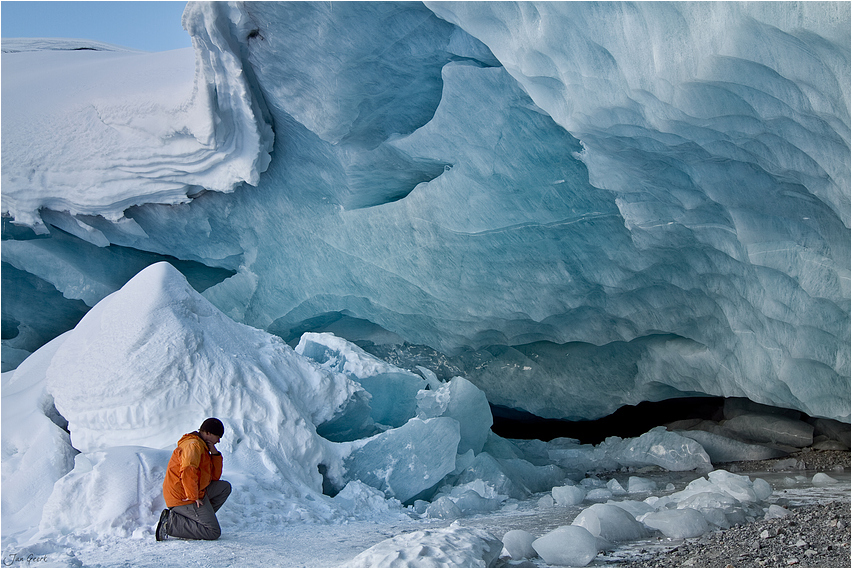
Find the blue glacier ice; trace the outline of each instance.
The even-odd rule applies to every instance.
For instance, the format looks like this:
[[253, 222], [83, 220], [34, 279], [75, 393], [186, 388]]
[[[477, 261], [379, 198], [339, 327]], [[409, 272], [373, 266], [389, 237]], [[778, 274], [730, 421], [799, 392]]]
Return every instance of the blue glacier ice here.
[[414, 418], [401, 427], [387, 431], [365, 440], [350, 444], [353, 448], [343, 459], [346, 480], [359, 480], [384, 492], [386, 496], [395, 498], [401, 501], [407, 501], [436, 485], [455, 468], [457, 451], [460, 439], [458, 423], [450, 418], [440, 417], [424, 420]]
[[488, 438], [493, 421], [491, 412], [487, 399], [482, 391], [463, 377], [456, 377], [437, 389], [419, 391], [416, 396], [418, 417], [425, 418], [445, 416], [450, 417], [459, 422], [461, 438], [458, 449], [460, 455], [472, 450], [476, 454], [482, 452]]
[[[310, 2], [189, 3], [182, 19], [194, 48], [154, 54], [116, 50], [45, 49], [44, 43], [3, 44], [3, 370], [12, 369], [148, 264], [165, 259], [186, 263], [207, 300], [233, 320], [277, 335], [294, 346], [305, 332], [332, 332], [375, 354], [393, 355], [400, 368], [442, 370], [440, 380], [462, 376], [484, 392], [490, 403], [553, 418], [587, 419], [605, 416], [623, 405], [695, 394], [733, 396], [846, 422], [850, 420], [850, 10], [848, 3]], [[327, 425], [343, 440], [375, 435], [376, 424], [399, 428], [416, 410], [389, 416], [370, 386], [364, 385]], [[31, 308], [46, 298], [47, 318]], [[74, 96], [56, 97], [75, 84]]]
[[[345, 410], [336, 418], [337, 428], [351, 433], [348, 438], [357, 439], [366, 434], [373, 434], [383, 427], [401, 427], [418, 413], [417, 395], [428, 384], [422, 377], [389, 364], [367, 353], [348, 342], [331, 334], [305, 333], [296, 347], [296, 352], [318, 362], [325, 368], [345, 375], [359, 384], [368, 395], [367, 399], [361, 396], [348, 403]], [[361, 408], [369, 409], [369, 423], [362, 416]], [[326, 427], [327, 438], [332, 434]], [[336, 433], [336, 438], [340, 438], [341, 433]]]

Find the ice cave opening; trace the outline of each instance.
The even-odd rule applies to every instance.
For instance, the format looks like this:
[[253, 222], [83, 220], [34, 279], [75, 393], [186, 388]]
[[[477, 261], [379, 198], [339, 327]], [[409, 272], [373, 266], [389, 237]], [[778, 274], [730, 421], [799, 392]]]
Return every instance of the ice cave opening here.
[[516, 439], [536, 439], [547, 441], [562, 437], [577, 439], [584, 444], [597, 444], [611, 436], [618, 436], [623, 438], [637, 437], [655, 427], [679, 421], [697, 423], [703, 420], [718, 422], [724, 418], [725, 397], [706, 396], [674, 398], [656, 402], [645, 401], [633, 406], [623, 406], [610, 415], [598, 419], [577, 421], [543, 418], [527, 412], [496, 405], [491, 406], [493, 420], [492, 431], [505, 438]]
[[623, 406], [613, 413], [598, 419], [577, 421], [541, 418], [527, 412], [491, 404], [493, 420], [492, 431], [499, 436], [509, 439], [552, 441], [556, 439], [573, 439], [584, 445], [598, 445], [610, 439], [630, 439], [660, 428], [683, 435], [702, 444], [711, 456], [714, 464], [746, 460], [758, 460], [783, 457], [804, 449], [825, 450], [850, 450], [850, 431], [849, 424], [836, 420], [810, 416], [801, 411], [756, 403], [746, 398], [705, 396], [673, 398], [655, 402], [645, 401], [633, 406]]

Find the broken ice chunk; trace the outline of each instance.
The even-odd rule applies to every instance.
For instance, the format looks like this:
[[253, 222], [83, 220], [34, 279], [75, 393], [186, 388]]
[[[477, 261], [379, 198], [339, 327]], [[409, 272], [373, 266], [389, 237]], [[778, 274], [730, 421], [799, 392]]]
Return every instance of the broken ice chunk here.
[[599, 447], [604, 449], [606, 457], [624, 466], [639, 466], [656, 465], [671, 471], [685, 471], [690, 470], [709, 471], [712, 467], [710, 459], [706, 452], [698, 442], [667, 430], [663, 426], [654, 428], [637, 438], [623, 439], [616, 437], [608, 437]]
[[657, 489], [657, 484], [652, 480], [645, 478], [635, 476], [631, 476], [628, 480], [628, 493], [632, 494], [637, 493], [649, 493]]
[[785, 455], [784, 451], [755, 444], [749, 444], [714, 433], [698, 430], [676, 432], [681, 435], [690, 438], [700, 443], [713, 463], [720, 463], [751, 460], [763, 460], [781, 457]]
[[420, 376], [387, 363], [366, 352], [357, 346], [330, 333], [304, 333], [294, 351], [317, 362], [324, 368], [345, 375], [363, 387], [371, 396], [369, 403], [371, 411], [370, 416], [375, 423], [392, 427], [400, 427], [416, 415], [416, 394], [427, 385], [427, 381]]
[[583, 567], [589, 564], [597, 555], [598, 550], [596, 538], [585, 528], [577, 526], [562, 526], [533, 541], [532, 546], [538, 554], [547, 564], [565, 567]]
[[552, 495], [556, 504], [562, 506], [569, 506], [581, 503], [586, 498], [586, 491], [581, 487], [570, 485], [569, 485], [552, 488]]
[[643, 525], [624, 509], [612, 505], [602, 504], [595, 504], [582, 511], [573, 521], [571, 525], [585, 527], [593, 536], [602, 538], [609, 541], [629, 541], [646, 537], [647, 533]]
[[403, 426], [380, 434], [368, 439], [351, 443], [340, 443], [351, 445], [353, 449], [343, 462], [348, 480], [359, 480], [384, 492], [386, 496], [395, 498], [403, 502], [432, 487], [455, 468], [457, 450], [459, 439], [458, 422], [449, 418], [442, 417], [426, 420], [412, 419]]
[[812, 483], [816, 486], [823, 486], [827, 485], [836, 484], [837, 480], [823, 473], [818, 473], [813, 476]]
[[417, 416], [423, 419], [442, 416], [451, 417], [459, 422], [461, 439], [458, 452], [462, 454], [471, 449], [477, 454], [481, 452], [488, 438], [493, 420], [489, 404], [484, 393], [467, 379], [455, 376], [450, 382], [443, 384], [436, 390], [421, 390], [416, 394], [417, 408]]
[[649, 527], [660, 531], [667, 537], [674, 539], [680, 539], [698, 537], [707, 532], [709, 528], [704, 516], [699, 511], [689, 508], [683, 509], [670, 509], [649, 513], [641, 518], [642, 523]]
[[533, 535], [523, 530], [510, 530], [503, 536], [503, 544], [510, 557], [515, 560], [535, 557], [537, 555], [535, 549], [533, 549], [532, 544], [536, 539]]

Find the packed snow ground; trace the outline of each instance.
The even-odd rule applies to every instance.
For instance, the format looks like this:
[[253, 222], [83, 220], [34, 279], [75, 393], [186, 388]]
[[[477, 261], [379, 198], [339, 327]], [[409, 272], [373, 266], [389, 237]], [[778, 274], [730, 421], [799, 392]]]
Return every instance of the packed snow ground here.
[[[195, 542], [180, 540], [155, 542], [152, 528], [145, 528], [136, 536], [125, 539], [93, 539], [28, 549], [4, 548], [4, 560], [13, 555], [24, 558], [29, 555], [48, 555], [45, 564], [33, 563], [28, 566], [151, 567], [351, 567], [353, 558], [381, 541], [402, 535], [449, 529], [461, 540], [466, 540], [468, 528], [484, 530], [501, 540], [511, 530], [522, 530], [537, 537], [571, 522], [586, 505], [539, 507], [538, 502], [547, 493], [542, 493], [520, 502], [512, 501], [496, 512], [471, 516], [455, 521], [428, 519], [396, 519], [379, 516], [371, 520], [356, 520], [327, 524], [290, 524], [274, 527], [261, 525], [251, 526], [251, 520], [231, 520], [223, 523], [224, 533], [217, 542]], [[815, 486], [803, 481], [793, 486], [785, 486], [784, 479], [795, 475], [768, 472], [748, 474], [766, 479], [777, 491], [769, 501], [788, 500], [792, 506], [834, 499], [849, 499], [849, 473], [829, 473], [839, 484], [827, 486]], [[626, 561], [654, 550], [673, 547], [682, 541], [655, 535], [644, 539], [621, 543], [613, 550], [600, 553], [589, 566], [607, 566], [616, 561]], [[681, 490], [689, 474], [658, 473], [653, 476], [662, 488], [670, 481]], [[438, 567], [435, 557], [420, 558], [420, 566]], [[546, 567], [546, 563], [538, 556], [527, 560], [531, 566]], [[794, 474], [811, 480], [816, 471], [802, 471]], [[510, 566], [513, 562], [503, 550], [501, 562]], [[220, 517], [227, 519], [227, 504]]]
[[[782, 513], [768, 481], [713, 469], [710, 453], [762, 459], [768, 446], [742, 443], [715, 433], [708, 451], [687, 432], [656, 428], [635, 439], [612, 437], [595, 446], [564, 438], [546, 442], [503, 439], [490, 431], [492, 420], [485, 394], [461, 376], [443, 383], [427, 368], [417, 374], [391, 365], [330, 334], [305, 333], [295, 351], [275, 336], [231, 320], [191, 287], [183, 275], [166, 262], [146, 267], [120, 290], [98, 303], [74, 329], [43, 347], [2, 378], [2, 542], [4, 558], [12, 564], [36, 560], [54, 566], [352, 566], [485, 566], [495, 562], [503, 549], [551, 565], [586, 565], [617, 544], [661, 536], [676, 539], [699, 536], [714, 529]], [[161, 490], [166, 463], [177, 438], [211, 415], [221, 417], [227, 428], [220, 447], [226, 458], [223, 476], [235, 489], [219, 516], [226, 535], [218, 542], [153, 541], [154, 525], [164, 505]], [[758, 436], [766, 426], [782, 420], [791, 427], [784, 442], [805, 447], [813, 443], [815, 427], [802, 421], [733, 408], [731, 422]], [[810, 485], [849, 490], [848, 473], [839, 480], [819, 472], [811, 477], [787, 475], [774, 484], [794, 488]], [[586, 475], [596, 471], [620, 473], [603, 477]], [[504, 533], [518, 529], [504, 544]]]

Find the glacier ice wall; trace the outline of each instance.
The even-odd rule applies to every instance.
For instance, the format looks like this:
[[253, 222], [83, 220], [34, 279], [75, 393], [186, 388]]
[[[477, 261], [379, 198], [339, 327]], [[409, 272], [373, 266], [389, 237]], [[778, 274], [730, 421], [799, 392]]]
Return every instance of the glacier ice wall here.
[[[89, 307], [114, 284], [103, 278], [132, 251], [166, 255], [228, 272], [203, 294], [231, 318], [294, 340], [306, 330], [329, 330], [374, 349], [405, 342], [432, 347], [487, 394], [490, 402], [550, 417], [595, 418], [643, 400], [698, 393], [733, 396], [849, 421], [850, 8], [844, 3], [302, 3], [189, 3], [183, 23], [193, 35], [198, 66], [232, 57], [246, 73], [213, 77], [200, 71], [194, 77], [211, 93], [229, 92], [240, 103], [231, 81], [244, 81], [243, 97], [254, 96], [255, 122], [271, 124], [275, 134], [269, 166], [233, 193], [195, 192], [187, 203], [132, 205], [116, 216], [44, 202], [39, 213], [51, 235], [36, 236], [4, 220], [3, 263]], [[26, 327], [29, 288], [3, 285], [4, 346]], [[18, 224], [33, 220], [14, 209], [15, 180], [7, 182], [7, 146], [28, 135], [26, 124], [9, 132], [4, 119], [3, 210]], [[140, 180], [136, 204], [155, 201]], [[237, 133], [249, 118], [230, 115]], [[57, 266], [76, 267], [74, 283]], [[48, 167], [29, 160], [35, 172]], [[107, 287], [94, 296], [88, 287]]]

